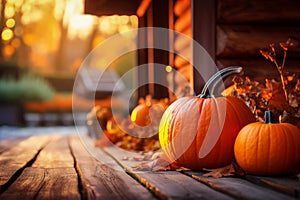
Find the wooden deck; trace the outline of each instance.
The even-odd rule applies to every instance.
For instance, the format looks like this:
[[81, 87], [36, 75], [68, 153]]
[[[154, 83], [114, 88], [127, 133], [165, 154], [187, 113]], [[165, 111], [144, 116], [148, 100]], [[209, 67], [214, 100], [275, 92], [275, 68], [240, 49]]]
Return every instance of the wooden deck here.
[[[172, 171], [164, 171], [156, 172], [135, 170], [131, 167], [141, 162], [130, 159], [126, 160], [123, 156], [138, 156], [138, 154], [125, 152], [115, 147], [106, 147], [105, 149], [93, 148], [92, 141], [87, 137], [81, 139], [75, 134], [71, 135], [37, 135], [22, 139], [0, 140], [0, 199], [114, 199], [136, 199], [140, 200], [149, 199], [269, 199], [300, 199], [300, 181], [295, 178], [287, 177], [267, 177], [247, 176], [243, 179], [230, 177], [217, 178], [205, 177], [202, 172], [184, 171], [186, 172]], [[89, 146], [89, 148], [85, 149], [84, 145]], [[82, 139], [86, 141], [82, 143]]]

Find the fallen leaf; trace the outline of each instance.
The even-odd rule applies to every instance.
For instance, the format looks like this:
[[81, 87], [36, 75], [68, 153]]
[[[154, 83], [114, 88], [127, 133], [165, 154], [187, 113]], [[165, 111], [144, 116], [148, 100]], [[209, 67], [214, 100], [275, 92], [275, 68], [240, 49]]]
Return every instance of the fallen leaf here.
[[208, 177], [212, 177], [216, 178], [227, 177], [240, 176], [244, 176], [245, 174], [245, 172], [240, 168], [233, 162], [231, 164], [221, 168], [211, 169], [205, 169], [209, 171], [211, 171], [207, 173], [202, 176]]
[[155, 159], [151, 161], [147, 162], [140, 163], [132, 167], [135, 169], [141, 171], [168, 171], [177, 170], [181, 168], [180, 166], [176, 165], [177, 164], [168, 160], [167, 157], [162, 153], [155, 155]]

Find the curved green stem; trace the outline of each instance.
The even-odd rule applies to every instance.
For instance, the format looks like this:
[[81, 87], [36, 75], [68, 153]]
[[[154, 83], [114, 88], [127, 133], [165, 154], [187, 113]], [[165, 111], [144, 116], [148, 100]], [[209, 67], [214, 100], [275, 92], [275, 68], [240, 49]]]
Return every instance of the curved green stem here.
[[232, 67], [225, 68], [221, 70], [216, 73], [208, 80], [204, 86], [202, 92], [197, 96], [200, 97], [200, 98], [220, 96], [220, 94], [215, 94], [215, 88], [222, 80], [230, 75], [235, 73], [239, 73], [242, 71], [242, 67], [234, 66], [230, 66]]

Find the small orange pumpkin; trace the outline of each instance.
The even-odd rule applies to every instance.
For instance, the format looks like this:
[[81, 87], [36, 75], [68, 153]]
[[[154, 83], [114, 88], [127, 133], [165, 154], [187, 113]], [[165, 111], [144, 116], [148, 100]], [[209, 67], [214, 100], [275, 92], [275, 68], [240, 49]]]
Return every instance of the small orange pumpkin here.
[[132, 122], [139, 126], [145, 126], [149, 124], [150, 122], [149, 110], [150, 110], [151, 103], [147, 104], [148, 103], [142, 103], [144, 104], [140, 104], [134, 108], [132, 112], [130, 117]]
[[260, 122], [252, 123], [244, 127], [239, 133], [236, 139], [234, 147], [234, 152], [236, 160], [240, 167], [248, 173], [250, 174], [263, 175], [276, 175], [289, 173], [299, 171], [300, 167], [300, 129], [289, 123], [274, 123], [271, 112], [266, 110], [265, 115], [265, 123]]
[[179, 98], [171, 104], [165, 112], [160, 123], [159, 134], [159, 140], [163, 151], [170, 160], [175, 161], [180, 165], [191, 169], [214, 168], [224, 166], [230, 163], [233, 158], [233, 146], [236, 137], [241, 128], [250, 123], [255, 121], [255, 117], [243, 101], [237, 98], [230, 96], [226, 97], [214, 94], [215, 86], [224, 78], [234, 73], [238, 73], [243, 69], [239, 67], [229, 67], [218, 72], [213, 76], [208, 81], [204, 87], [202, 93], [198, 96]]

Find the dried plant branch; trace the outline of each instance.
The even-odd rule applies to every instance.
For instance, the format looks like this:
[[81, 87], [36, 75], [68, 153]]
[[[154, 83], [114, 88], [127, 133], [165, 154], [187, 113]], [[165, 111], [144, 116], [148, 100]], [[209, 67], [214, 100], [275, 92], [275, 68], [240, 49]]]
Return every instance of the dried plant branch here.
[[280, 43], [280, 45], [284, 52], [283, 55], [283, 59], [281, 65], [280, 65], [277, 63], [276, 52], [274, 43], [270, 44], [269, 47], [270, 48], [269, 51], [266, 51], [260, 50], [260, 52], [265, 58], [271, 60], [269, 61], [273, 62], [276, 67], [279, 74], [281, 83], [285, 98], [285, 99], [288, 104], [288, 97], [287, 90], [285, 85], [283, 69], [284, 69], [288, 47], [293, 46], [293, 42], [292, 44], [290, 37], [285, 43]]

